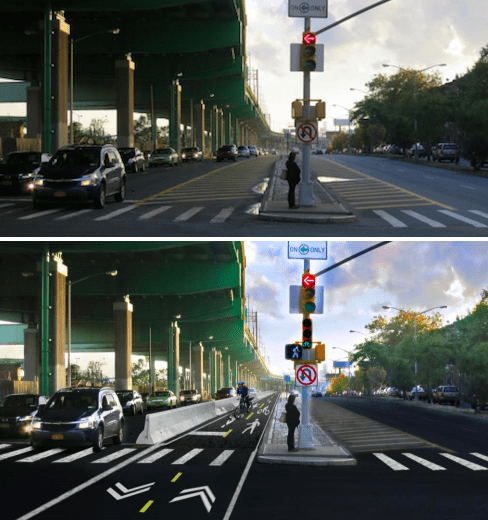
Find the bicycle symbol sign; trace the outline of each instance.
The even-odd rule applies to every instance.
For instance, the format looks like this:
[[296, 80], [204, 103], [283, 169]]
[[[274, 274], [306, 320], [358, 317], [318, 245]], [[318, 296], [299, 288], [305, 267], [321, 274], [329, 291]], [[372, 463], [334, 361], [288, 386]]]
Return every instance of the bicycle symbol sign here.
[[317, 365], [299, 365], [296, 371], [296, 386], [309, 386], [317, 384]]
[[317, 126], [310, 122], [303, 122], [298, 126], [296, 134], [298, 138], [301, 142], [308, 143], [316, 142], [318, 133]]

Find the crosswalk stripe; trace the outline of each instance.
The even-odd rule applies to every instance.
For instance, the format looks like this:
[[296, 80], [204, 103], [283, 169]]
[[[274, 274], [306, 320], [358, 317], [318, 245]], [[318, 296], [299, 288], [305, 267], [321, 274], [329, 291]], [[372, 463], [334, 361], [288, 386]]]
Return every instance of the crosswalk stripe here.
[[5, 204], [0, 204], [0, 208], [4, 208], [9, 207], [14, 205], [14, 203], [3, 203]]
[[488, 214], [484, 212], [477, 210], [468, 210], [469, 212], [483, 217], [488, 218]]
[[210, 220], [210, 223], [221, 223], [225, 221], [232, 213], [234, 210], [234, 208], [226, 208], [222, 210], [217, 214], [217, 215]]
[[93, 209], [88, 208], [86, 209], [78, 210], [56, 218], [53, 220], [65, 220], [77, 217], [86, 213], [88, 213], [94, 211]]
[[203, 207], [195, 207], [183, 213], [178, 217], [177, 217], [172, 221], [177, 222], [182, 222], [187, 220], [205, 208]]
[[469, 453], [472, 455], [482, 459], [486, 461], [488, 461], [488, 457], [484, 455], [477, 453]]
[[9, 444], [1, 444], [0, 447], [0, 449], [3, 449], [12, 446]]
[[443, 467], [431, 462], [410, 453], [403, 453], [403, 455], [434, 471], [442, 470], [446, 470], [447, 469]]
[[138, 461], [138, 463], [151, 463], [159, 459], [173, 451], [173, 449], [166, 448], [168, 449], [163, 449], [155, 453], [148, 457]]
[[180, 465], [184, 464], [204, 450], [202, 449], [193, 449], [185, 455], [178, 459], [171, 464], [176, 465]]
[[466, 460], [456, 456], [446, 453], [439, 454], [454, 461], [474, 471], [487, 470], [488, 468], [479, 465]]
[[114, 211], [110, 213], [94, 219], [94, 221], [105, 221], [125, 213], [134, 209], [139, 206], [133, 205], [132, 205]]
[[387, 456], [381, 453], [372, 453], [383, 462], [396, 471], [403, 470], [409, 470], [409, 468], [399, 463]]
[[441, 223], [424, 216], [414, 211], [410, 210], [402, 210], [404, 213], [433, 227], [439, 228], [444, 227], [442, 228], [446, 227], [445, 225]]
[[152, 218], [157, 215], [171, 208], [171, 206], [162, 206], [158, 208], [148, 212], [138, 217], [138, 220], [146, 220]]
[[232, 454], [236, 450], [224, 450], [216, 459], [209, 464], [211, 466], [221, 466]]
[[407, 225], [401, 221], [397, 219], [385, 211], [381, 210], [373, 210], [373, 212], [388, 222], [394, 227], [407, 227]]
[[126, 448], [112, 454], [97, 460], [91, 462], [94, 463], [107, 463], [124, 456], [130, 453], [134, 453], [134, 450], [131, 448]]
[[60, 207], [62, 208], [58, 208], [37, 212], [33, 214], [27, 215], [19, 218], [18, 220], [27, 220], [36, 218], [40, 218], [48, 215], [51, 214], [59, 212], [65, 209], [64, 207]]
[[68, 463], [85, 457], [89, 455], [94, 453], [92, 448], [87, 448], [87, 449], [80, 451], [63, 458], [53, 461], [55, 463]]
[[63, 448], [55, 448], [50, 450], [49, 450], [38, 453], [30, 457], [25, 458], [17, 461], [15, 462], [34, 462], [39, 460], [62, 452], [66, 450]]
[[17, 450], [0, 455], [0, 460], [2, 460], [26, 453], [34, 450], [33, 449], [32, 447], [28, 447], [23, 449]]
[[488, 227], [487, 225], [460, 215], [448, 210], [437, 210], [440, 212], [463, 222], [470, 224], [475, 227], [480, 228], [484, 228]]

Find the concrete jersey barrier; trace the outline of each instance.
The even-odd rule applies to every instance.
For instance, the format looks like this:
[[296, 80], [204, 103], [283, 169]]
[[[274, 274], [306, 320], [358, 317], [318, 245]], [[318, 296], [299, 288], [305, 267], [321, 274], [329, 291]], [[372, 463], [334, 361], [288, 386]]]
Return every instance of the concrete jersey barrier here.
[[[177, 409], [146, 415], [145, 423], [143, 432], [137, 438], [137, 444], [153, 444], [160, 443], [179, 435], [212, 419], [230, 412], [237, 406], [237, 399], [233, 398], [226, 399], [177, 408]], [[254, 401], [260, 401], [275, 393], [273, 390], [268, 392], [259, 392]]]

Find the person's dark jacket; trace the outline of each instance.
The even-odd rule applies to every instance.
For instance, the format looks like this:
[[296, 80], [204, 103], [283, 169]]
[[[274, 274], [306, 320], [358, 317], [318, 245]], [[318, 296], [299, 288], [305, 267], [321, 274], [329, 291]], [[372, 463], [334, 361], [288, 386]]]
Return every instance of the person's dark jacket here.
[[301, 171], [298, 165], [293, 161], [289, 159], [288, 159], [286, 163], [287, 175], [287, 181], [297, 184], [300, 182], [300, 175]]
[[285, 409], [287, 416], [287, 425], [294, 426], [298, 426], [300, 423], [300, 413], [298, 409], [295, 404], [290, 403], [286, 403], [285, 408]]

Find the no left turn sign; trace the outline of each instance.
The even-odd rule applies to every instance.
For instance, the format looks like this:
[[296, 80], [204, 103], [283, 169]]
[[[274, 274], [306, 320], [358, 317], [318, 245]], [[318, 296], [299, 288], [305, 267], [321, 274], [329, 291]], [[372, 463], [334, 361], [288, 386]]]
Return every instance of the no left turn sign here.
[[314, 123], [308, 122], [304, 122], [299, 125], [297, 129], [296, 134], [299, 140], [304, 143], [312, 143], [317, 141], [318, 132], [317, 127]]
[[311, 365], [305, 364], [307, 365], [298, 365], [296, 371], [296, 386], [306, 386], [317, 385], [317, 365]]

